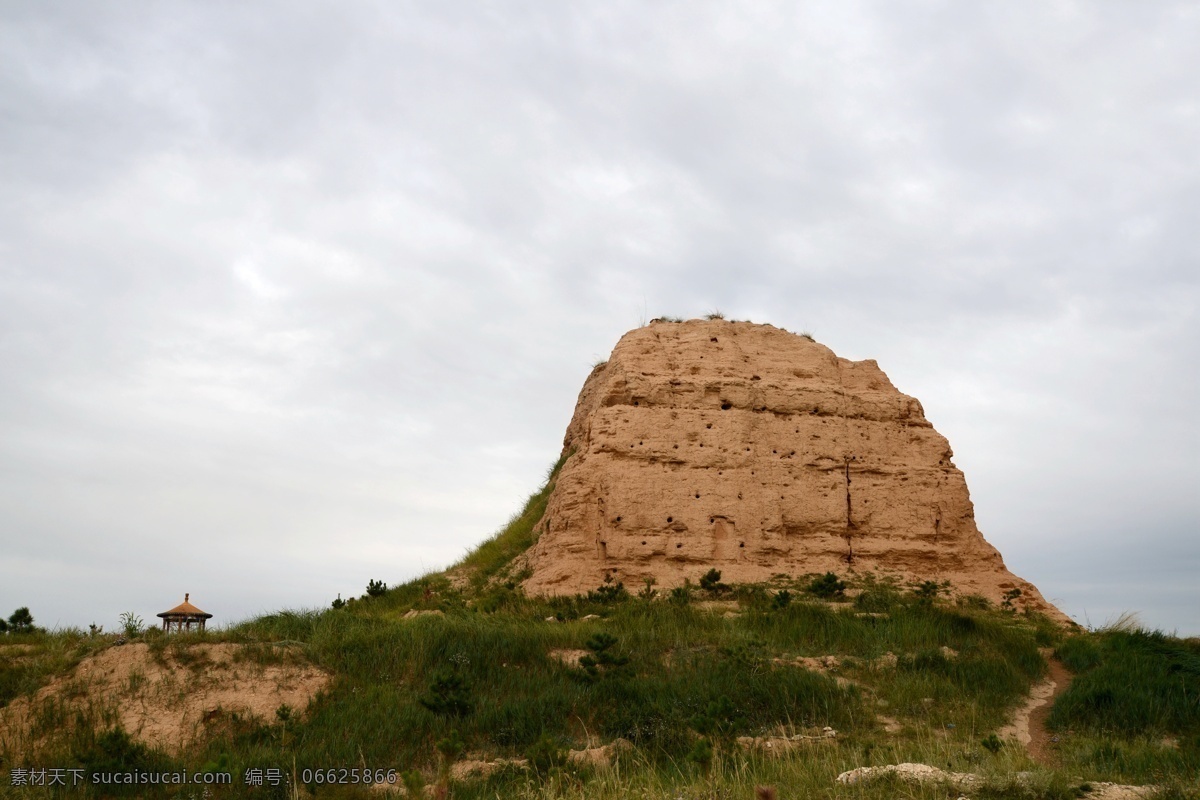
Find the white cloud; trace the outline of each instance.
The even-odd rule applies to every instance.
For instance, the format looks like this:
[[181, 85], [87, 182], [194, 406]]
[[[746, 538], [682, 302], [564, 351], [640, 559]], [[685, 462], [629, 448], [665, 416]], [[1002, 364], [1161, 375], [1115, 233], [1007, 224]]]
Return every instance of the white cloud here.
[[[1132, 576], [1122, 546], [1135, 533], [1149, 541], [1139, 571], [1195, 560], [1197, 426], [1198, 257], [1192, 225], [1200, 206], [1200, 120], [1192, 94], [1198, 17], [1189, 6], [965, 5], [813, 2], [801, 5], [610, 4], [588, 10], [556, 6], [472, 13], [452, 7], [187, 6], [127, 9], [39, 2], [0, 13], [0, 330], [0, 602], [80, 626], [79, 606], [153, 613], [189, 586], [227, 617], [292, 605], [321, 605], [376, 576], [392, 582], [452, 560], [504, 522], [553, 460], [586, 370], [640, 319], [713, 310], [814, 333], [845, 357], [876, 358], [901, 390], [918, 396], [965, 468], [984, 531], [1015, 567], [1074, 612], [1094, 589], [1064, 564], [1065, 553], [1087, 552], [1091, 577], [1172, 625], [1179, 583]], [[203, 558], [163, 562], [160, 543], [182, 535], [206, 541]]]

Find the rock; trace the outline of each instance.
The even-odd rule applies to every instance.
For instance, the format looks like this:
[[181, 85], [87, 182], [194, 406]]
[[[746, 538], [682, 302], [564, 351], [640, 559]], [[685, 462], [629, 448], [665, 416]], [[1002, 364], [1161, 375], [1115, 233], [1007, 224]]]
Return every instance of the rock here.
[[899, 721], [892, 717], [884, 715], [877, 715], [876, 719], [883, 727], [885, 732], [889, 734], [894, 734], [902, 732], [904, 727]]
[[[772, 659], [773, 663], [790, 665], [825, 674], [829, 672], [838, 670], [842, 665], [842, 658], [834, 655], [827, 655], [823, 656], [809, 657], [800, 656], [792, 658], [776, 657]], [[855, 663], [855, 659], [847, 658], [846, 663]]]
[[785, 736], [781, 735], [752, 737], [748, 736], [737, 737], [736, 742], [743, 750], [754, 751], [768, 755], [782, 755], [800, 749], [823, 744], [833, 744], [836, 737], [836, 732], [814, 736], [799, 735], [791, 736]]
[[458, 781], [485, 778], [510, 765], [523, 768], [528, 765], [527, 759], [519, 758], [510, 759], [504, 758], [498, 758], [493, 760], [475, 759], [467, 759], [456, 762], [450, 766], [450, 775], [453, 780]]
[[1117, 784], [1108, 782], [1090, 783], [1091, 791], [1084, 795], [1089, 800], [1148, 800], [1160, 790], [1158, 786], [1142, 786]]
[[874, 570], [904, 580], [950, 580], [955, 593], [983, 595], [998, 604], [1013, 587], [1022, 590], [1018, 603], [1068, 622], [1032, 585], [1008, 572], [999, 553], [978, 532], [964, 476], [953, 463], [950, 445], [925, 418], [920, 402], [896, 389], [874, 361], [848, 361], [815, 342], [768, 325], [700, 320], [679, 323], [657, 321], [623, 335], [607, 362], [595, 367], [585, 382], [563, 444], [569, 455], [557, 478], [535, 542], [520, 566], [531, 570], [523, 588], [532, 595], [578, 594], [597, 588], [607, 578], [635, 587], [652, 578], [662, 590], [696, 580], [710, 568], [719, 569], [725, 583], [766, 581], [775, 575]]
[[444, 616], [444, 612], [440, 610], [425, 610], [411, 609], [403, 615], [403, 619], [412, 619], [429, 616]]
[[601, 619], [600, 615], [594, 614], [589, 614], [582, 617], [582, 621], [588, 621]]
[[580, 766], [590, 766], [596, 769], [609, 769], [621, 755], [633, 751], [633, 744], [621, 737], [608, 744], [597, 747], [578, 750], [570, 750], [568, 754], [568, 760], [573, 764]]
[[587, 650], [577, 649], [557, 649], [549, 651], [548, 655], [552, 658], [569, 667], [578, 668], [580, 665], [580, 659], [590, 654]]
[[929, 765], [913, 763], [901, 763], [903, 764], [872, 767], [862, 767], [840, 774], [836, 779], [838, 783], [850, 785], [872, 781], [886, 775], [894, 775], [906, 782], [916, 784], [948, 783], [961, 791], [977, 786], [983, 781], [979, 776], [969, 773], [959, 773], [947, 772]]
[[[838, 783], [850, 785], [869, 782], [887, 775], [893, 775], [908, 783], [924, 785], [944, 783], [961, 792], [980, 788], [985, 780], [977, 774], [948, 772], [925, 764], [903, 763], [903, 764], [872, 767], [860, 767], [841, 774], [836, 779]], [[1089, 790], [1083, 795], [1090, 800], [1149, 800], [1160, 788], [1155, 786], [1135, 786], [1101, 782], [1089, 784]], [[1018, 785], [1029, 786], [1034, 782], [1035, 774], [1028, 772], [1018, 772], [1013, 777]]]
[[890, 670], [895, 668], [898, 663], [898, 657], [890, 651], [889, 651], [873, 661], [873, 665], [876, 669], [883, 670]]

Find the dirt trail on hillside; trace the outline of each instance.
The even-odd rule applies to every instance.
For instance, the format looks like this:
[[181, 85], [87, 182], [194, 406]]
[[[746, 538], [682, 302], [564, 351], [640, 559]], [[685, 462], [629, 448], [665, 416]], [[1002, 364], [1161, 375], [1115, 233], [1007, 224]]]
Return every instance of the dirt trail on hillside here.
[[1027, 749], [1033, 759], [1046, 766], [1057, 766], [1059, 761], [1058, 747], [1055, 734], [1047, 728], [1047, 721], [1055, 702], [1069, 687], [1074, 677], [1056, 657], [1051, 656], [1048, 660], [1050, 678], [1056, 683], [1051, 696], [1046, 702], [1032, 710], [1029, 721], [1030, 742]]
[[1015, 712], [1010, 722], [998, 732], [999, 738], [1015, 740], [1025, 747], [1031, 758], [1045, 766], [1056, 766], [1058, 762], [1057, 744], [1054, 740], [1054, 734], [1047, 728], [1046, 723], [1055, 701], [1070, 686], [1073, 676], [1049, 649], [1042, 651], [1048, 663], [1048, 676], [1032, 689], [1026, 703]]

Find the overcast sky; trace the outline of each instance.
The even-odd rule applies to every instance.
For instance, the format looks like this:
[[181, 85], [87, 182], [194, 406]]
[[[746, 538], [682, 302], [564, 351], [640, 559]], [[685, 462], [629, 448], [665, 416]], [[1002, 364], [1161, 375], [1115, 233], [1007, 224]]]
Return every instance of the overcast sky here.
[[657, 315], [697, 316], [709, 310], [811, 333], [844, 358], [875, 358], [900, 390], [919, 398], [966, 474], [980, 527], [1010, 566], [1080, 622], [1095, 624], [1132, 609], [1150, 626], [1200, 635], [1200, 308], [1200, 10], [1194, 2], [562, 2], [0, 2], [0, 614], [26, 604], [42, 626], [115, 626], [123, 610], [151, 619], [188, 593], [218, 624], [362, 593], [369, 578], [395, 583], [447, 565], [503, 525], [554, 462], [582, 380], [624, 332]]

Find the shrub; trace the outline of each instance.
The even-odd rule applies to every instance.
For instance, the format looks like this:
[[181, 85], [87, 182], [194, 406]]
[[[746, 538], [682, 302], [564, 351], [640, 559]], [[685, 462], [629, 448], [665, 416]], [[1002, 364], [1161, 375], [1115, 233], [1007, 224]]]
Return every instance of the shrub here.
[[788, 607], [792, 600], [792, 595], [787, 589], [781, 589], [773, 596], [771, 604], [772, 609], [778, 610], [782, 610]]
[[894, 609], [899, 602], [900, 598], [899, 592], [892, 586], [881, 583], [871, 583], [854, 600], [855, 608], [860, 611], [870, 613], [886, 613]]
[[378, 597], [384, 595], [387, 591], [388, 588], [386, 584], [378, 580], [370, 579], [367, 588], [367, 594], [371, 597]]
[[332, 602], [331, 607], [336, 610], [346, 607], [346, 602], [341, 598], [339, 593], [337, 597]]
[[439, 753], [447, 763], [452, 763], [465, 749], [465, 744], [460, 735], [457, 729], [451, 729], [447, 735], [436, 742], [436, 748]]
[[727, 742], [732, 740], [736, 732], [745, 724], [745, 720], [728, 696], [722, 695], [714, 701], [709, 703], [703, 712], [693, 717], [692, 726], [698, 733], [721, 742]]
[[474, 709], [470, 694], [470, 687], [465, 678], [455, 670], [443, 668], [434, 674], [427, 692], [418, 698], [421, 705], [433, 712], [440, 715], [466, 716]]
[[629, 661], [629, 657], [616, 655], [610, 651], [618, 640], [615, 636], [606, 632], [601, 632], [591, 637], [586, 643], [586, 647], [590, 650], [591, 654], [584, 656], [580, 659], [580, 665], [591, 679], [596, 679], [601, 674], [601, 667], [605, 671], [626, 665]]
[[688, 605], [691, 601], [691, 591], [692, 587], [689, 580], [686, 578], [684, 584], [671, 590], [668, 596], [669, 602], [676, 605]]
[[448, 797], [451, 765], [465, 749], [465, 743], [460, 736], [457, 729], [452, 729], [445, 737], [436, 742], [435, 747], [440, 756], [439, 773], [439, 783], [437, 797]]
[[821, 599], [831, 599], [844, 597], [846, 584], [838, 579], [835, 573], [829, 572], [813, 580], [808, 587], [809, 593]]
[[1006, 591], [1003, 596], [1003, 600], [1001, 604], [1001, 608], [1011, 611], [1014, 610], [1014, 601], [1022, 596], [1022, 591], [1018, 588], [1013, 588], [1013, 589]]
[[919, 605], [928, 606], [932, 605], [939, 595], [949, 589], [949, 582], [945, 582], [939, 583], [928, 579], [917, 584], [913, 584], [912, 593]]
[[[86, 748], [76, 754], [79, 764], [89, 773], [167, 772], [172, 768], [171, 760], [159, 752], [151, 749], [133, 739], [122, 728], [118, 727], [100, 734]], [[112, 795], [143, 796], [145, 787], [127, 784], [118, 784], [106, 789]]]
[[714, 754], [712, 743], [706, 738], [702, 737], [696, 741], [687, 755], [688, 760], [698, 765], [701, 770], [706, 776], [709, 774]]
[[988, 737], [984, 738], [981, 742], [982, 747], [994, 755], [998, 754], [998, 753], [1003, 746], [1003, 742], [995, 733], [991, 733]]
[[608, 605], [607, 604], [622, 602], [629, 599], [630, 595], [624, 586], [622, 582], [613, 583], [611, 577], [607, 577], [605, 583], [587, 594], [587, 601]]
[[416, 769], [411, 769], [401, 773], [399, 777], [402, 784], [405, 790], [405, 796], [415, 798], [423, 797], [425, 793], [425, 780], [423, 775]]
[[701, 589], [711, 594], [718, 594], [728, 591], [730, 587], [720, 581], [722, 573], [719, 570], [712, 568], [700, 578], [699, 583]]
[[725, 320], [725, 315], [719, 310], [714, 309], [714, 310], [706, 314], [705, 315], [705, 319], [710, 321], [715, 320]]
[[531, 768], [540, 775], [544, 775], [557, 768], [561, 768], [566, 762], [567, 758], [566, 749], [555, 739], [548, 734], [543, 734], [540, 738], [526, 750], [525, 754]]

